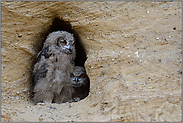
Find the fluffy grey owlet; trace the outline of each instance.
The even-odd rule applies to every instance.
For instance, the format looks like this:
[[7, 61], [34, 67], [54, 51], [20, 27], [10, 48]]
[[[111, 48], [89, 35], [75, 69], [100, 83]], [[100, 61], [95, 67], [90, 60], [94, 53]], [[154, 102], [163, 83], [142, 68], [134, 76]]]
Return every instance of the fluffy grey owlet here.
[[79, 66], [75, 66], [73, 70], [73, 73], [71, 73], [71, 82], [73, 86], [74, 89], [73, 94], [73, 100], [71, 100], [75, 102], [80, 100], [86, 97], [87, 95], [88, 97], [90, 83], [89, 79], [84, 68]]
[[72, 97], [73, 89], [72, 85], [70, 81], [70, 75], [73, 70], [74, 66], [74, 61], [76, 53], [75, 52], [75, 40], [72, 34], [69, 33], [65, 31], [57, 31], [49, 34], [46, 40], [42, 49], [38, 54], [37, 58], [37, 62], [34, 67], [33, 73], [34, 77], [34, 89], [33, 91], [34, 95], [33, 99], [36, 103], [39, 102], [43, 102], [52, 103], [50, 102], [62, 103], [66, 102], [71, 101]]

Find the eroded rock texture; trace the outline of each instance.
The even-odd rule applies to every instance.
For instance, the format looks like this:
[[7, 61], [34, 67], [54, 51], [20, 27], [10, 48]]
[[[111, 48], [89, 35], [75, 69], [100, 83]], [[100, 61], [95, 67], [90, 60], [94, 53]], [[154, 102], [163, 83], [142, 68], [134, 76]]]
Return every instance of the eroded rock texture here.
[[[181, 122], [182, 93], [181, 89], [182, 83], [182, 72], [181, 68], [182, 54], [181, 45], [182, 35], [181, 18], [182, 2], [114, 2], [110, 1], [106, 2], [83, 2], [79, 1], [61, 2], [38, 2], [1, 2], [1, 90], [2, 94], [1, 99], [2, 117], [2, 121], [14, 121], [18, 122], [27, 121], [44, 121], [58, 122], [61, 121], [108, 121], [129, 122], [158, 121]], [[69, 104], [44, 104], [34, 105], [31, 101], [30, 95], [32, 80], [31, 76], [32, 68], [36, 56], [39, 51], [52, 23], [55, 18], [63, 20], [71, 25], [73, 29], [77, 32], [86, 51], [87, 59], [85, 63], [85, 67], [90, 80], [90, 93], [88, 97], [78, 102]]]

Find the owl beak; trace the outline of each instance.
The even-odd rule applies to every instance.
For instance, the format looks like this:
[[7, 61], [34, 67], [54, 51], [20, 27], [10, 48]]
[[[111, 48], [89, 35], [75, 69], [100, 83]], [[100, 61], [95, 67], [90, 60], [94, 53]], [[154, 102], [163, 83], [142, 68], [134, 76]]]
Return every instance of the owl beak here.
[[74, 80], [76, 82], [78, 82], [78, 78], [76, 76]]
[[72, 52], [72, 47], [73, 46], [69, 45], [69, 51]]
[[72, 51], [72, 46], [70, 45], [66, 45], [65, 48], [69, 50], [70, 54]]

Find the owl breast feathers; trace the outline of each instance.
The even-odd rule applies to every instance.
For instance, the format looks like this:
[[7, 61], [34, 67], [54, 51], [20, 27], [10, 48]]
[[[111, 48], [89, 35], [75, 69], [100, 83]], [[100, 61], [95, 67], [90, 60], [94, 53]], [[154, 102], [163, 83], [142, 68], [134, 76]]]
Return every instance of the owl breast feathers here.
[[33, 89], [34, 95], [33, 100], [36, 102], [47, 102], [49, 103], [54, 102], [61, 103], [69, 101], [72, 99], [73, 87], [70, 80], [70, 75], [73, 70], [74, 66], [74, 61], [76, 53], [75, 48], [75, 40], [72, 34], [69, 33], [65, 31], [57, 31], [50, 34], [49, 34], [46, 40], [42, 49], [38, 54], [37, 58], [37, 62], [34, 67], [33, 73], [34, 77], [34, 91]]

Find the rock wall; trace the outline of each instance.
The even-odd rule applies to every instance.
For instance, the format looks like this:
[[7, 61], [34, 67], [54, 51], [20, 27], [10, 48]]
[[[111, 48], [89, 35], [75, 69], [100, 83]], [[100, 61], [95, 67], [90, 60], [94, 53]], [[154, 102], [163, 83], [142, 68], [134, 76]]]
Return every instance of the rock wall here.
[[[132, 122], [155, 121], [162, 122], [160, 121], [178, 122], [182, 121], [181, 106], [182, 108], [182, 71], [181, 67], [182, 57], [182, 52], [181, 48], [182, 44], [182, 25], [181, 21], [182, 17], [182, 2], [179, 1], [175, 2], [119, 2], [115, 1], [99, 2], [83, 2], [79, 1], [61, 2], [43, 2], [45, 1], [25, 2], [1, 2], [1, 93], [1, 115], [2, 121], [22, 122], [27, 121], [31, 122], [46, 121], [56, 122], [65, 121], [97, 121]], [[55, 17], [71, 24], [72, 28], [77, 32], [86, 51], [87, 59], [85, 63], [85, 67], [90, 80], [90, 93], [88, 97], [76, 103], [54, 104], [43, 104], [35, 105], [31, 102], [30, 93], [32, 80], [31, 76], [32, 68], [34, 64], [34, 60], [41, 47], [47, 33]]]

